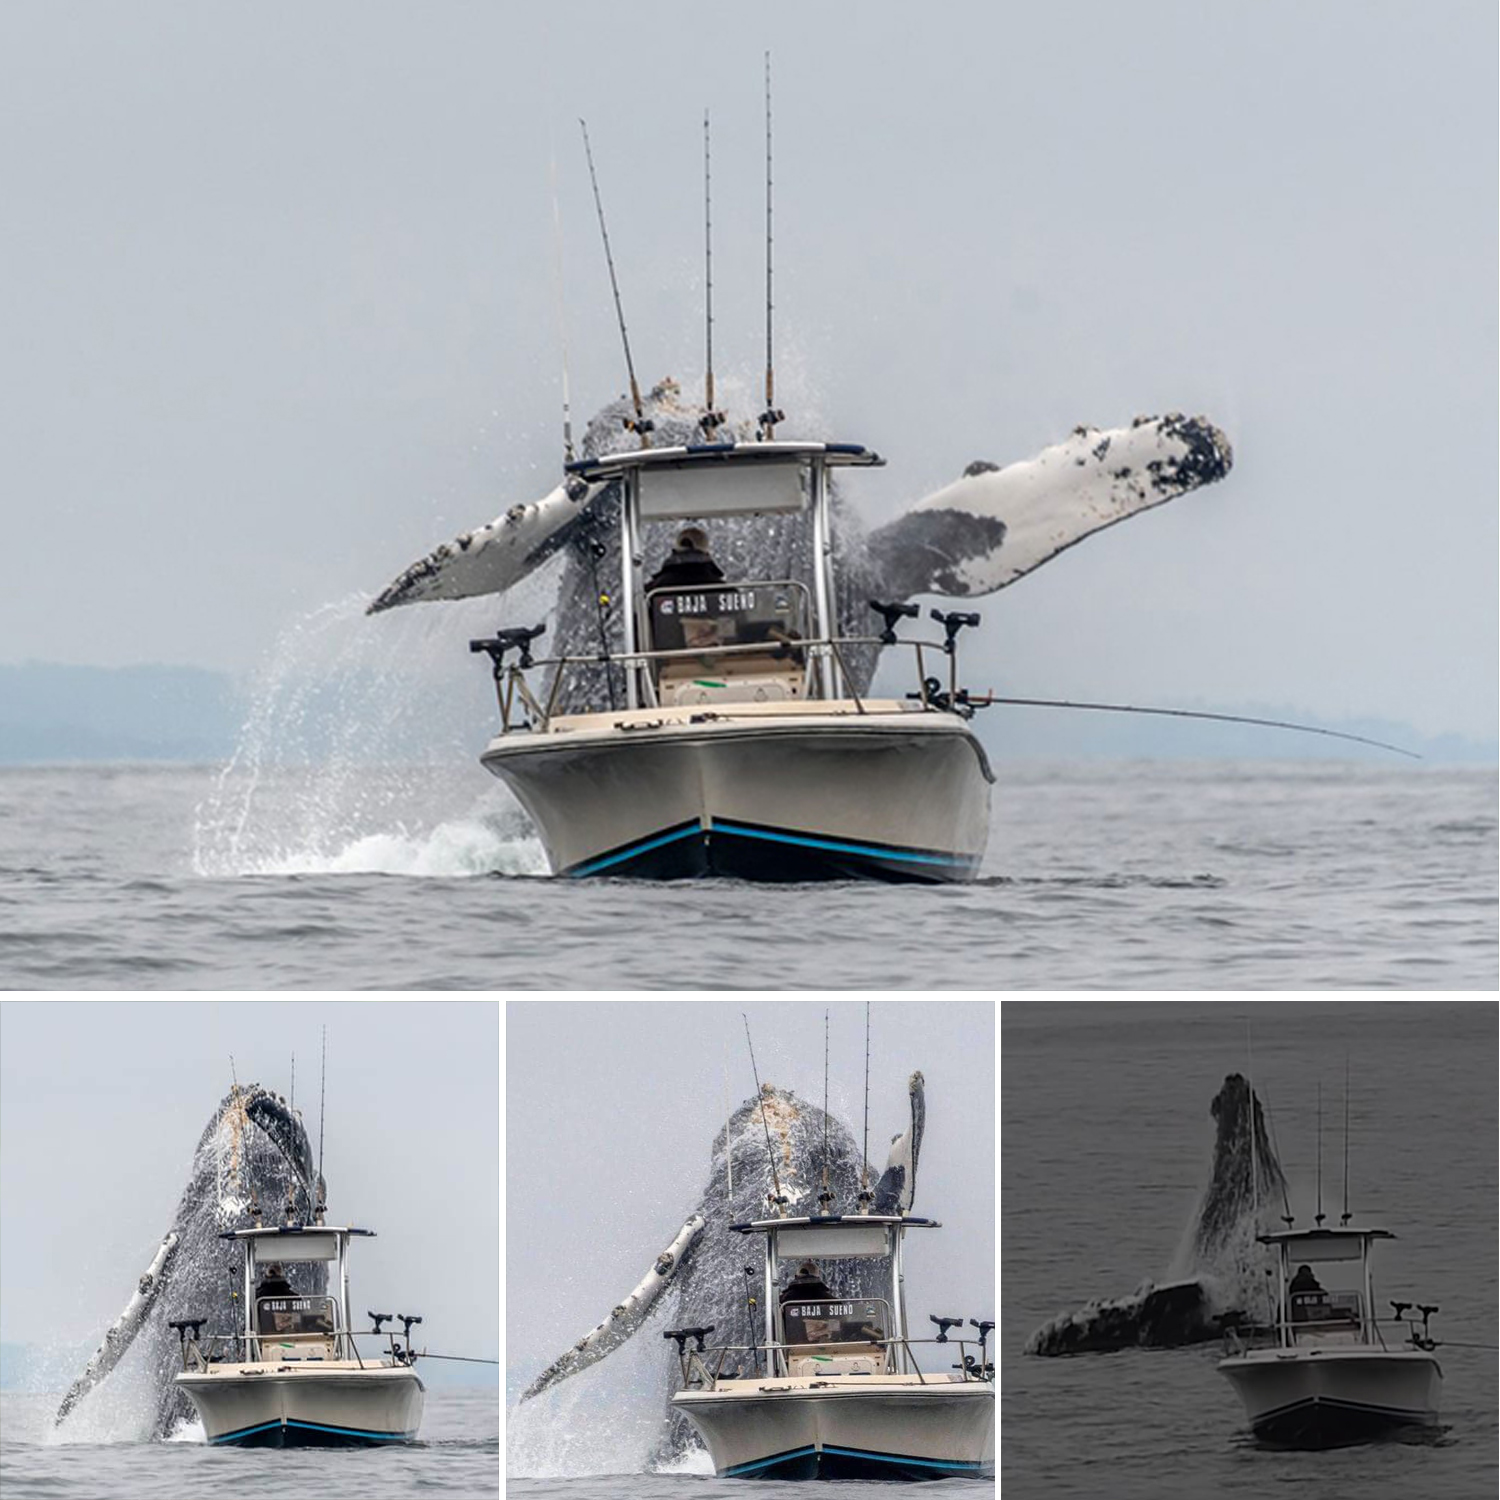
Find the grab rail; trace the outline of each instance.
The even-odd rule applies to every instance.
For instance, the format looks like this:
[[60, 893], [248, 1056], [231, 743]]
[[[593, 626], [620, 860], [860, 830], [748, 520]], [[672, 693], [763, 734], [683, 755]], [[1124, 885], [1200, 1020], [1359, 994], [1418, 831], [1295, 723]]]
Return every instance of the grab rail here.
[[[809, 1348], [807, 1344], [772, 1343], [741, 1346], [729, 1345], [714, 1346], [702, 1351], [684, 1348], [679, 1356], [682, 1389], [717, 1389], [719, 1380], [737, 1378], [782, 1379], [795, 1378], [762, 1369], [763, 1356]], [[911, 1344], [941, 1344], [950, 1349], [958, 1348], [961, 1363], [953, 1367], [961, 1372], [961, 1383], [993, 1382], [993, 1363], [988, 1359], [983, 1342], [963, 1338], [942, 1340], [932, 1339], [884, 1339], [868, 1341], [871, 1346], [885, 1349], [898, 1346], [905, 1348], [919, 1383], [925, 1385], [929, 1382], [911, 1354]], [[726, 1376], [722, 1373], [725, 1357], [730, 1353], [749, 1353], [755, 1356], [755, 1375]], [[978, 1363], [966, 1352], [969, 1344], [981, 1349], [981, 1359]], [[703, 1357], [708, 1355], [718, 1355], [711, 1370]], [[702, 1381], [696, 1387], [691, 1379], [695, 1368]], [[855, 1377], [829, 1376], [834, 1379]], [[844, 1340], [844, 1344], [858, 1341]]]
[[[722, 658], [773, 655], [794, 650], [807, 653], [804, 684], [810, 684], [815, 659], [835, 662], [859, 716], [868, 713], [863, 697], [854, 686], [844, 650], [851, 647], [887, 647], [891, 644], [874, 635], [821, 637], [769, 645], [761, 642], [661, 650], [613, 651], [532, 658], [528, 653], [512, 663], [492, 641], [471, 641], [471, 650], [490, 650], [502, 735], [514, 732], [546, 732], [556, 714], [556, 705], [568, 667], [619, 667], [628, 672], [659, 663], [689, 660], [716, 662]], [[894, 644], [914, 651], [918, 689], [907, 696], [919, 700], [922, 712], [954, 712], [971, 715], [966, 692], [957, 686], [957, 653], [936, 640], [897, 640]], [[554, 669], [545, 704], [533, 693], [525, 673], [533, 669]], [[948, 692], [942, 692], [939, 678], [927, 674], [927, 651], [948, 656]], [[644, 679], [652, 699], [657, 697], [650, 675]], [[660, 707], [655, 700], [642, 707]]]

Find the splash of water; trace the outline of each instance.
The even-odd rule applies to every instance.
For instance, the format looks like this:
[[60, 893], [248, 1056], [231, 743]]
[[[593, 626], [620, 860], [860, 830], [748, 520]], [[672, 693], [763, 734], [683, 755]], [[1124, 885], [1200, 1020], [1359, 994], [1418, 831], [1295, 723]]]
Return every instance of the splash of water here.
[[[476, 765], [477, 753], [494, 727], [492, 680], [466, 650], [467, 640], [495, 629], [496, 601], [486, 599], [366, 617], [367, 596], [352, 595], [314, 610], [285, 629], [251, 684], [249, 709], [236, 751], [196, 810], [192, 866], [202, 876], [373, 873], [427, 876], [545, 873], [545, 858], [513, 798]], [[529, 581], [506, 606], [506, 618], [544, 617], [556, 574], [552, 570]]]

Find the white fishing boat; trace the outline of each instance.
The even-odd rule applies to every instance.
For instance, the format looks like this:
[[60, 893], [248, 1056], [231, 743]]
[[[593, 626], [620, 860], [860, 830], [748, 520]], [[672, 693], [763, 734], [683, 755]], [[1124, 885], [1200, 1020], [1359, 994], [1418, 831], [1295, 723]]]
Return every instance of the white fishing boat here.
[[[885, 626], [859, 637], [839, 631], [828, 475], [837, 468], [880, 464], [879, 456], [858, 445], [753, 440], [627, 451], [569, 466], [590, 491], [618, 485], [623, 539], [618, 593], [623, 649], [536, 660], [529, 649], [540, 629], [503, 631], [470, 645], [492, 660], [502, 721], [481, 762], [510, 787], [538, 830], [554, 874], [671, 878], [716, 875], [773, 880], [856, 878], [932, 882], [972, 878], [985, 849], [993, 772], [968, 722], [973, 711], [957, 677], [956, 637], [978, 614], [934, 611], [944, 635], [897, 642], [894, 623], [917, 615], [916, 605], [873, 603]], [[790, 516], [811, 524], [810, 575], [651, 585], [644, 578], [643, 526], [708, 518], [752, 518], [769, 527]], [[870, 698], [856, 688], [849, 657], [899, 643], [911, 651], [916, 671], [906, 699]], [[587, 712], [557, 712], [572, 673], [604, 668], [612, 702]], [[551, 674], [548, 690], [533, 692], [526, 674], [534, 668]]]
[[[927, 1479], [992, 1473], [994, 1460], [994, 1385], [985, 1343], [995, 1324], [971, 1319], [979, 1340], [949, 1339], [948, 1332], [962, 1320], [936, 1317], [938, 1336], [917, 1341], [908, 1336], [903, 1281], [903, 1242], [908, 1230], [940, 1228], [937, 1222], [902, 1214], [779, 1218], [734, 1224], [731, 1231], [763, 1238], [764, 1339], [758, 1346], [707, 1346], [712, 1327], [670, 1330], [664, 1337], [677, 1340], [684, 1384], [671, 1401], [701, 1435], [719, 1476], [761, 1479]], [[888, 1296], [848, 1298], [791, 1296], [778, 1303], [778, 1269], [784, 1257], [830, 1260], [883, 1259], [889, 1266]]]
[[[414, 1368], [419, 1355], [412, 1349], [411, 1328], [422, 1318], [399, 1313], [404, 1333], [386, 1332], [386, 1356], [362, 1353], [351, 1325], [347, 1251], [354, 1238], [374, 1235], [368, 1229], [292, 1223], [280, 1226], [239, 1229], [221, 1235], [243, 1246], [243, 1286], [231, 1294], [243, 1308], [242, 1330], [232, 1339], [199, 1340], [206, 1316], [171, 1321], [183, 1345], [184, 1369], [173, 1380], [198, 1410], [208, 1443], [247, 1446], [376, 1446], [415, 1439], [423, 1413], [425, 1387]], [[299, 1265], [327, 1268], [330, 1291], [324, 1295], [295, 1292], [284, 1268]], [[393, 1315], [369, 1313], [374, 1323], [367, 1336], [378, 1338]]]
[[[1264, 1327], [1226, 1329], [1230, 1351], [1217, 1366], [1239, 1395], [1255, 1437], [1290, 1447], [1330, 1447], [1395, 1433], [1437, 1429], [1443, 1376], [1426, 1324], [1437, 1306], [1417, 1305], [1424, 1319], [1421, 1334], [1409, 1323], [1404, 1344], [1387, 1346], [1375, 1313], [1371, 1263], [1373, 1243], [1395, 1237], [1383, 1229], [1319, 1228], [1268, 1233], [1257, 1238], [1276, 1254], [1275, 1316]], [[1392, 1302], [1398, 1320], [1412, 1303]]]

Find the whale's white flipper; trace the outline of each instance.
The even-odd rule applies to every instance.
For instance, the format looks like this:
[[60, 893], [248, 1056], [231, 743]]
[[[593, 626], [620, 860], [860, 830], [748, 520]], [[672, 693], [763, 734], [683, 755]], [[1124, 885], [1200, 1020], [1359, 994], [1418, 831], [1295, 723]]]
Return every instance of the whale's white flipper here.
[[1001, 468], [987, 463], [972, 463], [962, 478], [921, 500], [900, 517], [875, 531], [868, 542], [872, 571], [886, 597], [902, 599], [921, 592], [968, 598], [998, 590], [1095, 532], [1222, 477], [1229, 471], [1233, 454], [1226, 436], [1205, 419], [1174, 415], [1137, 419], [1130, 427], [1105, 431], [1080, 426], [1068, 439], [1033, 458]]
[[61, 1423], [82, 1398], [110, 1372], [129, 1348], [168, 1280], [167, 1273], [179, 1244], [179, 1235], [169, 1231], [123, 1311], [107, 1331], [101, 1344], [64, 1397], [54, 1422]]
[[684, 1223], [673, 1240], [636, 1287], [615, 1307], [607, 1318], [545, 1370], [523, 1393], [521, 1400], [531, 1399], [558, 1382], [598, 1361], [625, 1342], [644, 1320], [657, 1300], [680, 1269], [685, 1255], [706, 1228], [706, 1219], [696, 1211]]
[[515, 505], [489, 524], [463, 534], [439, 547], [411, 566], [381, 592], [366, 610], [372, 614], [401, 605], [434, 600], [459, 599], [502, 592], [520, 581], [554, 553], [563, 542], [565, 529], [574, 522], [603, 487], [571, 477], [539, 501]]

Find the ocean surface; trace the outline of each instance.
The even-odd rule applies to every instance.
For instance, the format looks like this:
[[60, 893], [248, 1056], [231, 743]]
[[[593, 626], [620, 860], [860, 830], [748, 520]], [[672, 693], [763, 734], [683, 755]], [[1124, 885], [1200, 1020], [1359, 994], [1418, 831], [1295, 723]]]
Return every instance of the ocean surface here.
[[227, 768], [137, 765], [0, 769], [0, 986], [13, 989], [600, 989], [604, 988], [1239, 989], [1493, 990], [1497, 983], [1497, 800], [1494, 770], [1309, 761], [999, 763], [989, 848], [980, 882], [959, 887], [675, 885], [546, 879], [541, 851], [509, 795], [466, 756], [432, 766], [364, 765], [346, 757], [312, 769], [265, 764], [249, 753]]
[[177, 1500], [192, 1495], [260, 1497], [317, 1496], [332, 1500], [384, 1500], [423, 1494], [478, 1498], [499, 1495], [499, 1407], [494, 1390], [428, 1390], [420, 1442], [379, 1450], [273, 1450], [207, 1446], [196, 1423], [165, 1441], [50, 1441], [50, 1422], [59, 1398], [11, 1393], [0, 1394], [0, 1494], [7, 1500], [99, 1500], [112, 1495], [138, 1500]]
[[[1492, 1002], [1011, 1003], [1002, 1005], [1001, 1488], [1008, 1500], [1094, 1496], [1131, 1500], [1294, 1494], [1305, 1500], [1494, 1497], [1497, 1483], [1497, 1006]], [[1441, 1349], [1443, 1433], [1435, 1445], [1375, 1444], [1316, 1454], [1259, 1449], [1246, 1435], [1241, 1402], [1215, 1367], [1219, 1345], [1044, 1359], [1019, 1352], [1036, 1326], [1089, 1300], [1129, 1294], [1146, 1278], [1163, 1280], [1209, 1176], [1214, 1133], [1208, 1105], [1228, 1072], [1246, 1069], [1248, 1014], [1255, 1086], [1270, 1114], [1298, 1225], [1308, 1225], [1316, 1202], [1317, 1086], [1322, 1082], [1324, 1201], [1331, 1216], [1342, 1210], [1342, 1092], [1346, 1051], [1351, 1064], [1350, 1205], [1355, 1227], [1384, 1227], [1399, 1236], [1376, 1254], [1376, 1296], [1436, 1303], [1433, 1336], [1456, 1341]]]

